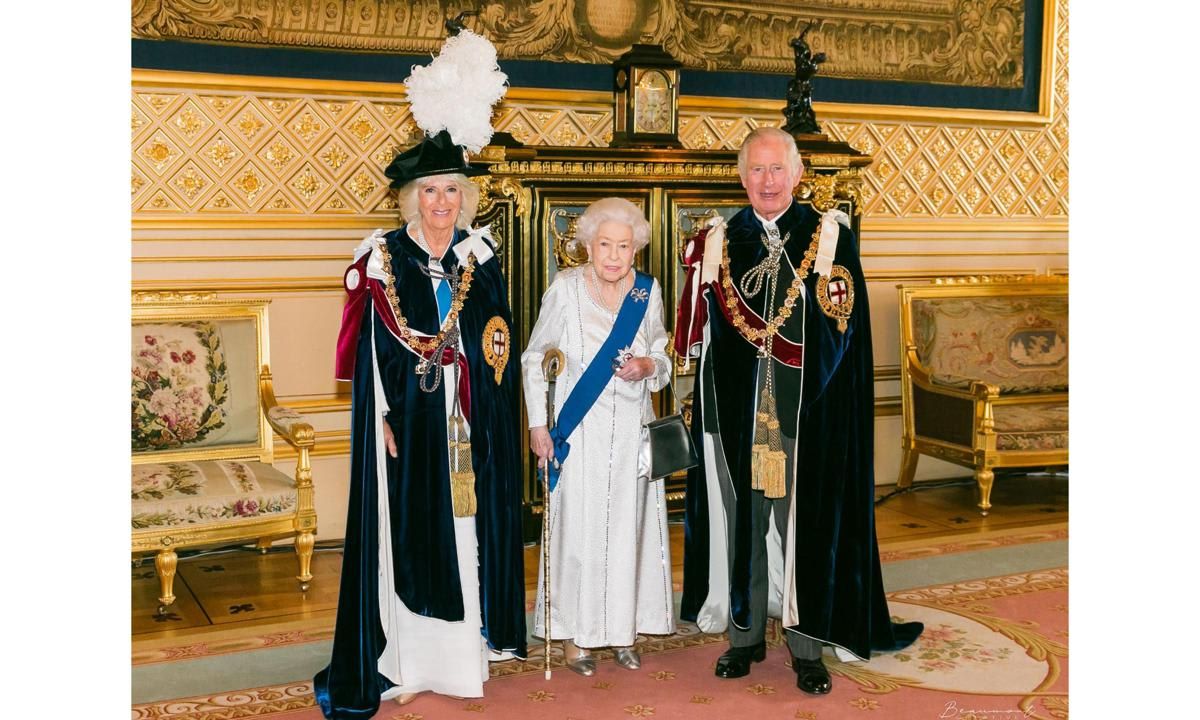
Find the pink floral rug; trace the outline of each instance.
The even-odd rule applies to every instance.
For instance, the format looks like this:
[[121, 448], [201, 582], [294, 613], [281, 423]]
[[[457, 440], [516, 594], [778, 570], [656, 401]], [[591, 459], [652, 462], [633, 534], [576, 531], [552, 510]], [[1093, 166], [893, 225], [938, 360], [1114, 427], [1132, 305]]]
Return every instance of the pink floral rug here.
[[[267, 648], [332, 640], [334, 616], [331, 611], [308, 618], [283, 620], [253, 629], [232, 627], [177, 637], [167, 637], [146, 639], [135, 636], [131, 656], [133, 667], [232, 653], [250, 652]], [[1037, 528], [1003, 529], [985, 533], [973, 533], [963, 539], [943, 538], [935, 542], [927, 540], [912, 540], [880, 544], [881, 562], [886, 563], [943, 556], [1037, 543], [1068, 540], [1067, 523]], [[535, 604], [532, 589], [527, 598], [527, 610], [531, 612]], [[157, 591], [157, 582], [151, 573], [150, 577]], [[675, 591], [682, 588], [676, 583]]]
[[[927, 629], [916, 645], [898, 653], [877, 656], [869, 663], [846, 664], [825, 658], [835, 679], [832, 694], [811, 698], [799, 692], [777, 633], [766, 662], [754, 666], [750, 676], [732, 681], [714, 678], [712, 668], [725, 646], [724, 638], [685, 630], [673, 637], [641, 640], [643, 667], [638, 671], [624, 671], [603, 654], [595, 677], [581, 678], [563, 667], [557, 651], [552, 657], [553, 679], [543, 680], [541, 646], [529, 661], [495, 664], [483, 698], [462, 700], [426, 694], [405, 707], [386, 702], [375, 717], [391, 720], [486, 717], [510, 720], [636, 718], [840, 720], [846, 718], [915, 718], [973, 720], [1028, 717], [1046, 720], [1068, 718], [1067, 675], [1068, 573], [1065, 568], [1023, 573], [891, 593], [891, 611], [897, 618], [923, 620]], [[183, 719], [268, 718], [272, 720], [319, 720], [309, 680], [290, 684], [133, 706], [132, 719]]]

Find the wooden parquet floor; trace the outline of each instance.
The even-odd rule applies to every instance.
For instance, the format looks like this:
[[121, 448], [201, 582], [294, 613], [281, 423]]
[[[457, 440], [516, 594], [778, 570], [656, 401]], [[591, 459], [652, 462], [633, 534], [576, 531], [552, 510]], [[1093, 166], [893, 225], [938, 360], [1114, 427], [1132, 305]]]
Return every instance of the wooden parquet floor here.
[[[181, 559], [175, 585], [176, 601], [164, 616], [157, 613], [158, 583], [151, 560], [132, 568], [132, 648], [205, 641], [242, 633], [287, 632], [290, 628], [331, 629], [335, 618], [341, 555], [337, 548], [321, 549], [320, 544], [313, 563], [314, 579], [308, 592], [301, 594], [294, 578], [296, 570], [294, 554], [282, 546], [266, 554], [245, 550], [232, 550]], [[996, 480], [990, 514], [985, 518], [978, 513], [973, 483], [935, 487], [893, 496], [876, 508], [877, 532], [881, 549], [940, 542], [948, 538], [970, 540], [1000, 530], [1062, 524], [1068, 521], [1067, 476], [1005, 476]], [[677, 523], [671, 525], [672, 560], [677, 582], [681, 581], [683, 527]], [[526, 584], [530, 596], [536, 589], [539, 549], [533, 545], [526, 547]], [[878, 486], [877, 497], [894, 491], [891, 486]]]

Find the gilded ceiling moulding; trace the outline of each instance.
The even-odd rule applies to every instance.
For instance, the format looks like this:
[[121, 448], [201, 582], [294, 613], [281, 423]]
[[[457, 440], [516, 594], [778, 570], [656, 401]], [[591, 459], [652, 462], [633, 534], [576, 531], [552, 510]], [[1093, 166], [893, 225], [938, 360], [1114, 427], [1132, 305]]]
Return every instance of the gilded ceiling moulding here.
[[730, 2], [711, 0], [541, 0], [537, 3], [518, 0], [326, 0], [322, 2], [241, 0], [133, 0], [132, 27], [133, 37], [422, 55], [437, 50], [445, 36], [444, 19], [460, 10], [473, 9], [480, 13], [470, 26], [484, 31], [496, 44], [501, 58], [608, 64], [641, 40], [661, 44], [688, 68], [790, 74], [795, 56], [789, 42], [813, 22], [807, 37], [813, 51], [829, 54], [821, 75], [848, 79], [899, 81], [1010, 89], [1024, 86], [1024, 0], [837, 0]]

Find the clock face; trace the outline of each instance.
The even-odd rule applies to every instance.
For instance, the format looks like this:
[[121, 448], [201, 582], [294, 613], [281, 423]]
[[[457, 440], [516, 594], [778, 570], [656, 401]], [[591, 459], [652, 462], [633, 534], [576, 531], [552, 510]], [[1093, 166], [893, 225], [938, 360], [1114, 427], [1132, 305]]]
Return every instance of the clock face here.
[[647, 70], [637, 80], [634, 96], [634, 132], [657, 133], [670, 133], [674, 110], [672, 106], [672, 89], [665, 75], [657, 70]]

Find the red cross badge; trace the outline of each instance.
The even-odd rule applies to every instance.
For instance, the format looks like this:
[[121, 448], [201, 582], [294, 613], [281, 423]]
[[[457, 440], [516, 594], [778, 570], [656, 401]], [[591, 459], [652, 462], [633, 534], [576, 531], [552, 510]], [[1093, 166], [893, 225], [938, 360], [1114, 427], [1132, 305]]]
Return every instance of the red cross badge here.
[[854, 291], [852, 278], [848, 270], [842, 266], [834, 265], [829, 275], [820, 277], [817, 284], [817, 300], [822, 311], [829, 317], [837, 321], [837, 327], [840, 332], [845, 332], [853, 309], [854, 299]]
[[509, 358], [510, 348], [510, 333], [508, 325], [501, 316], [493, 316], [487, 323], [483, 332], [482, 343], [485, 361], [494, 371], [495, 382], [499, 385]]
[[830, 281], [828, 289], [830, 300], [833, 305], [838, 305], [842, 304], [848, 299], [849, 291], [847, 283], [841, 278]]

